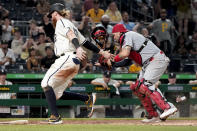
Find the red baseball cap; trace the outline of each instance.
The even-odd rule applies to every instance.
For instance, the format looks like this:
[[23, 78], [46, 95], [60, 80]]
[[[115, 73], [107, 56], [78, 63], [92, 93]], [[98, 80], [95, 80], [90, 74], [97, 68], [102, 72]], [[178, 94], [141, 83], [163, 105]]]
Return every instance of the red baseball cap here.
[[112, 33], [121, 32], [127, 32], [128, 31], [123, 24], [117, 24], [113, 27], [112, 32]]

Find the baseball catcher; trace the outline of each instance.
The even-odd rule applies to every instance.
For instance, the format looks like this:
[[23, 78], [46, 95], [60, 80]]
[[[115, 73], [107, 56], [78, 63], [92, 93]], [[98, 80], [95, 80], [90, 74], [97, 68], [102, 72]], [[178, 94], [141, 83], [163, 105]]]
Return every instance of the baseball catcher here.
[[[140, 34], [132, 31], [127, 31], [123, 24], [118, 24], [113, 27], [113, 28], [112, 32], [114, 36], [115, 41], [119, 42], [121, 46], [121, 50], [120, 50], [119, 54], [114, 57], [114, 62], [118, 62], [127, 58], [133, 61], [142, 67], [142, 69], [140, 72], [139, 79], [135, 83], [130, 86], [130, 88], [134, 94], [138, 97], [146, 110], [149, 114], [150, 118], [144, 120], [143, 122], [151, 122], [156, 121], [160, 118], [161, 119], [165, 119], [176, 112], [177, 112], [177, 108], [172, 104], [169, 104], [163, 97], [162, 93], [158, 91], [155, 87], [155, 84], [160, 78], [166, 69], [169, 63], [169, 58], [151, 41]], [[157, 112], [153, 107], [153, 105], [152, 100], [157, 106], [157, 107], [163, 111], [160, 115]]]

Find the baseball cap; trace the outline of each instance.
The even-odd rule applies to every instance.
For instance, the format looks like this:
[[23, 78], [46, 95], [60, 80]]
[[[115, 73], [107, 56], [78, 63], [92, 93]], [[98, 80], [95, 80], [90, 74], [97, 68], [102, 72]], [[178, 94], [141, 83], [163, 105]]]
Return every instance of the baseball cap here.
[[8, 41], [1, 41], [1, 44], [8, 44]]
[[114, 25], [114, 26], [112, 30], [112, 33], [121, 32], [127, 32], [128, 31], [123, 24], [118, 24]]
[[0, 70], [0, 75], [6, 75], [8, 73], [3, 69]]
[[112, 77], [111, 76], [111, 71], [105, 70], [107, 71], [104, 71], [103, 75], [108, 78]]
[[63, 4], [59, 3], [54, 3], [56, 4], [51, 5], [49, 13], [47, 16], [49, 18], [51, 18], [51, 14], [55, 11], [57, 11], [58, 12], [63, 10], [64, 8], [65, 10], [65, 6]]
[[176, 74], [174, 73], [170, 73], [168, 77], [169, 78], [176, 78]]

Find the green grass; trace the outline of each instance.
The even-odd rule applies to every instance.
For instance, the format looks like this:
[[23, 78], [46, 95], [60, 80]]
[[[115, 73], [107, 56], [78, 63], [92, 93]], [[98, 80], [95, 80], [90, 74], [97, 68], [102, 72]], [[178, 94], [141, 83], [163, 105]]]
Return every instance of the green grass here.
[[197, 129], [197, 127], [191, 126], [158, 126], [144, 125], [138, 126], [140, 125], [134, 126], [136, 125], [102, 125], [104, 124], [98, 125], [76, 125], [70, 124], [72, 125], [6, 125], [8, 126], [2, 125], [0, 127], [0, 131], [196, 131]]

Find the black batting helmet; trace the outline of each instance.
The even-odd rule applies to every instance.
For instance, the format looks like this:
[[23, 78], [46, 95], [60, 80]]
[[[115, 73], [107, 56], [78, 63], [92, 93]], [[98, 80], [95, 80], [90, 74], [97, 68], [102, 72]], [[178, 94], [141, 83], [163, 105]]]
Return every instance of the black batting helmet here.
[[103, 26], [97, 26], [99, 27], [95, 27], [92, 32], [91, 35], [91, 36], [95, 41], [102, 49], [103, 45], [100, 41], [100, 39], [104, 39], [106, 41], [107, 40], [109, 35], [108, 34], [106, 30]]
[[55, 11], [59, 12], [63, 10], [64, 8], [65, 10], [65, 6], [63, 4], [59, 3], [54, 3], [56, 4], [51, 5], [49, 13], [47, 16], [47, 17], [51, 18], [51, 14]]

